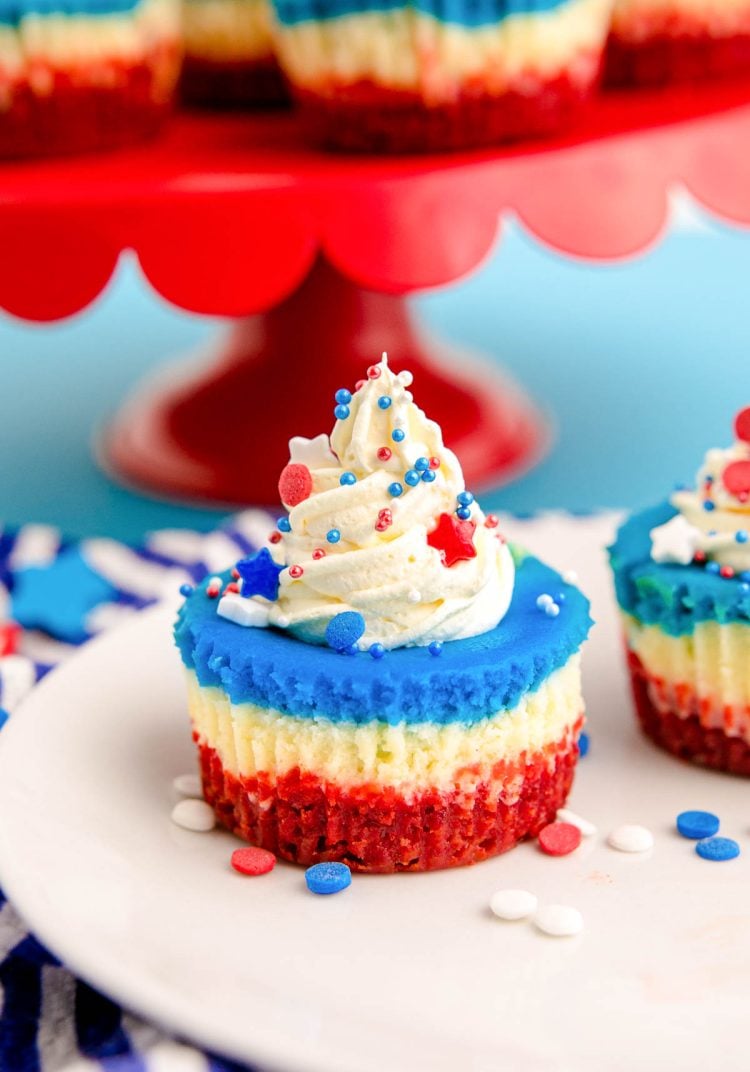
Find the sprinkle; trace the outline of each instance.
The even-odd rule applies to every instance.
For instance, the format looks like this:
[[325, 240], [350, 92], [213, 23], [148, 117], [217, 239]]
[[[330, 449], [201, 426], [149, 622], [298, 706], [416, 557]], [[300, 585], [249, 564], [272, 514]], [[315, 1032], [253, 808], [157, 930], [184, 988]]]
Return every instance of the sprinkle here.
[[534, 919], [535, 926], [545, 934], [555, 937], [571, 937], [579, 934], [583, 930], [584, 922], [581, 913], [576, 909], [570, 906], [553, 904], [545, 906], [539, 910]]
[[411, 385], [413, 381], [413, 375], [409, 370], [404, 370], [397, 375], [397, 379], [405, 388]]
[[381, 643], [377, 642], [371, 644], [368, 650], [371, 657], [376, 660], [379, 660], [383, 658], [385, 654], [385, 648]]
[[355, 382], [355, 391], [359, 391], [366, 383], [367, 381], [363, 379], [361, 379]]
[[345, 388], [339, 388], [335, 394], [335, 400], [338, 404], [347, 405], [351, 402], [352, 396], [351, 392]]
[[278, 544], [282, 539], [282, 535], [280, 531], [275, 531], [269, 535], [268, 539], [270, 543], [274, 544]]
[[284, 567], [275, 562], [267, 548], [261, 550], [243, 559], [237, 564], [242, 580], [242, 597], [249, 597], [258, 595], [272, 601], [278, 597], [279, 575]]
[[421, 479], [420, 473], [415, 469], [408, 469], [404, 475], [404, 480], [406, 484], [413, 487], [420, 483]]
[[227, 584], [224, 590], [224, 594], [238, 594], [240, 590], [239, 584], [235, 582], [230, 582], [232, 583]]
[[295, 565], [290, 566], [288, 571], [291, 578], [295, 580], [300, 578], [304, 572], [303, 568], [299, 565], [295, 564]]
[[310, 892], [321, 895], [335, 894], [349, 887], [351, 883], [351, 871], [346, 864], [338, 862], [322, 862], [308, 868], [305, 873], [305, 881]]
[[357, 643], [364, 634], [366, 627], [364, 617], [357, 611], [345, 611], [334, 616], [328, 623], [325, 633], [326, 643], [337, 652], [345, 652]]
[[750, 461], [745, 460], [731, 462], [724, 470], [722, 474], [722, 481], [727, 491], [743, 502], [747, 501], [748, 493], [750, 489]]
[[571, 824], [578, 827], [583, 837], [589, 837], [594, 836], [597, 832], [597, 828], [594, 824], [567, 808], [559, 808], [556, 814], [556, 818], [561, 822]]
[[570, 823], [560, 822], [554, 822], [542, 828], [538, 835], [539, 847], [545, 854], [553, 856], [565, 856], [576, 850], [581, 842], [582, 833], [578, 826]]
[[579, 757], [582, 758], [586, 757], [590, 749], [590, 740], [589, 735], [585, 732], [581, 732], [578, 742], [579, 753]]
[[698, 564], [702, 564], [706, 562], [707, 558], [706, 552], [702, 550], [699, 550], [695, 552], [693, 560]]
[[430, 655], [435, 656], [439, 656], [442, 652], [443, 647], [443, 643], [439, 641], [432, 641], [428, 646], [428, 651]]
[[212, 599], [216, 598], [220, 594], [222, 582], [220, 577], [213, 577], [209, 580], [206, 590], [207, 596]]
[[377, 531], [385, 531], [393, 524], [393, 516], [391, 510], [388, 508], [384, 508], [379, 511], [375, 527]]
[[490, 514], [486, 516], [484, 523], [485, 527], [490, 528], [496, 528], [499, 524], [499, 518], [495, 514]]
[[416, 589], [411, 589], [407, 594], [407, 601], [412, 604], [418, 604], [421, 600], [421, 593]]
[[185, 829], [195, 832], [208, 832], [214, 829], [216, 820], [213, 810], [205, 801], [194, 799], [185, 799], [175, 805], [171, 814], [172, 821], [177, 825]]
[[340, 485], [354, 485], [357, 481], [356, 475], [350, 471], [346, 471], [341, 474], [339, 481]]
[[403, 486], [398, 482], [392, 482], [388, 487], [388, 491], [391, 496], [396, 497], [401, 496], [403, 492]]
[[239, 580], [240, 576], [239, 571], [235, 568], [237, 567], [233, 567], [231, 570], [231, 575], [233, 579], [238, 580]]
[[341, 537], [340, 530], [333, 528], [326, 533], [326, 540], [330, 543], [335, 544], [339, 542]]
[[373, 365], [367, 368], [367, 377], [370, 379], [378, 379], [381, 375], [381, 368], [377, 365]]
[[312, 555], [313, 560], [320, 560], [326, 556], [326, 551], [322, 548], [317, 548], [313, 550]]
[[575, 570], [569, 569], [562, 574], [562, 578], [565, 583], [571, 585], [576, 585], [579, 580], [579, 575]]
[[346, 420], [350, 415], [350, 410], [348, 406], [344, 405], [337, 405], [334, 409], [334, 416], [339, 420]]
[[392, 457], [392, 452], [390, 448], [384, 446], [377, 449], [377, 458], [382, 461], [387, 461]]
[[441, 463], [440, 459], [436, 456], [432, 456], [429, 460], [429, 468], [432, 470], [436, 470], [440, 467]]
[[717, 862], [733, 859], [740, 855], [740, 847], [735, 840], [723, 837], [710, 837], [697, 841], [696, 846], [696, 851], [699, 856], [704, 859]]
[[745, 583], [750, 583], [750, 571], [744, 571], [739, 575], [741, 581]]
[[290, 625], [290, 620], [287, 616], [282, 614], [278, 614], [274, 620], [274, 624], [280, 628], [286, 628]]
[[719, 831], [720, 821], [718, 817], [712, 813], [704, 811], [691, 810], [680, 813], [675, 821], [677, 830], [683, 837], [697, 840], [711, 837]]
[[703, 508], [705, 511], [710, 512], [715, 510], [715, 503], [711, 500], [704, 500], [703, 504]]
[[711, 561], [707, 563], [705, 568], [708, 573], [719, 575], [721, 567], [718, 562]]
[[546, 616], [554, 618], [560, 614], [560, 607], [556, 603], [552, 602], [544, 606], [543, 610]]
[[172, 784], [175, 791], [184, 797], [196, 799], [202, 799], [202, 787], [200, 778], [197, 774], [191, 773], [180, 775], [174, 778]]
[[528, 918], [536, 912], [538, 905], [538, 900], [535, 894], [528, 891], [517, 889], [505, 889], [494, 892], [490, 900], [490, 911], [499, 918], [508, 921], [515, 921]]
[[252, 846], [247, 846], [234, 851], [231, 856], [231, 865], [234, 870], [241, 874], [254, 877], [269, 873], [274, 868], [276, 861], [274, 854], [263, 848]]
[[390, 396], [385, 395], [378, 398], [378, 405], [381, 410], [387, 410], [392, 405], [392, 400]]
[[734, 568], [728, 565], [723, 565], [720, 570], [720, 575], [724, 578], [730, 579], [735, 576], [735, 572]]
[[400, 428], [394, 428], [391, 434], [391, 438], [396, 442], [402, 442], [405, 438], [405, 432]]
[[458, 507], [455, 512], [458, 517], [462, 520], [468, 520], [471, 516], [471, 510], [467, 507]]
[[542, 593], [544, 594], [539, 595], [536, 601], [536, 605], [539, 610], [544, 609], [547, 605], [551, 605], [554, 601], [551, 595], [547, 593]]
[[430, 460], [423, 456], [418, 457], [414, 464], [414, 468], [421, 473], [428, 470], [430, 467]]
[[737, 439], [746, 442], [750, 442], [750, 407], [745, 407], [735, 416], [734, 428]]
[[610, 833], [607, 842], [610, 847], [625, 853], [643, 853], [653, 848], [654, 840], [651, 831], [642, 826], [633, 824], [623, 824]]
[[473, 537], [477, 522], [458, 519], [446, 513], [439, 515], [437, 526], [427, 535], [427, 543], [441, 553], [443, 565], [449, 568], [459, 561], [466, 560], [476, 557], [476, 549], [473, 543]]
[[747, 543], [750, 536], [746, 530], [738, 530], [735, 534], [735, 539], [737, 543], [743, 544]]
[[180, 585], [179, 592], [182, 596], [186, 598], [192, 594], [195, 588], [189, 584], [185, 583]]
[[428, 483], [433, 482], [436, 478], [436, 473], [430, 469], [421, 472], [421, 478], [423, 482]]
[[286, 533], [291, 532], [291, 523], [287, 517], [282, 517], [277, 520], [277, 527], [281, 532]]
[[269, 625], [270, 611], [269, 604], [234, 593], [227, 593], [221, 599], [217, 607], [217, 615], [243, 627], [265, 628]]
[[474, 501], [474, 496], [471, 492], [464, 490], [457, 495], [457, 502], [459, 506], [470, 506]]
[[298, 462], [288, 464], [282, 471], [279, 478], [278, 487], [280, 499], [283, 504], [289, 507], [295, 506], [309, 498], [312, 491], [313, 484], [311, 472], [307, 465]]

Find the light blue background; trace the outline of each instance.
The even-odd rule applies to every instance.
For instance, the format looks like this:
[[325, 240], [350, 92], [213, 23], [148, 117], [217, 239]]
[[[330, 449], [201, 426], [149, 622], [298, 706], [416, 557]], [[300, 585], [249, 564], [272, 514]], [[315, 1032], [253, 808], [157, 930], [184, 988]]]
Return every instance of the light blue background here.
[[[515, 226], [505, 227], [502, 241], [489, 261], [466, 280], [415, 300], [426, 325], [446, 338], [474, 347], [513, 373], [551, 417], [557, 438], [547, 459], [530, 474], [483, 500], [486, 506], [521, 511], [558, 507], [575, 510], [634, 505], [661, 497], [678, 480], [691, 479], [706, 446], [729, 442], [733, 413], [750, 399], [750, 235], [682, 211], [667, 237], [658, 246], [634, 261], [612, 265], [581, 263], [549, 252]], [[99, 533], [134, 539], [150, 528], [177, 525], [212, 526], [220, 515], [152, 501], [115, 487], [96, 467], [90, 453], [91, 437], [129, 388], [162, 360], [211, 340], [219, 322], [179, 312], [146, 288], [133, 261], [126, 261], [96, 305], [70, 320], [51, 326], [29, 325], [0, 314], [0, 445], [0, 518], [8, 522], [41, 521], [57, 524], [72, 535]]]

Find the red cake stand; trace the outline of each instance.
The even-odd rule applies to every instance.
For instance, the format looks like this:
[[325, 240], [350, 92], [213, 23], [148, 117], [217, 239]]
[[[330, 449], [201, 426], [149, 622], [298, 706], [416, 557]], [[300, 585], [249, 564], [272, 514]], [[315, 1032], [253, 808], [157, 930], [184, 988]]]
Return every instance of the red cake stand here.
[[419, 376], [419, 399], [444, 426], [447, 442], [460, 452], [471, 485], [500, 481], [537, 457], [544, 443], [544, 425], [522, 393], [471, 360], [423, 339], [406, 309], [405, 295], [458, 279], [482, 262], [498, 238], [501, 213], [512, 210], [540, 240], [571, 255], [612, 259], [634, 254], [655, 241], [666, 223], [669, 189], [680, 182], [708, 209], [736, 223], [750, 224], [750, 81], [688, 89], [602, 95], [578, 130], [561, 138], [493, 151], [425, 157], [377, 158], [324, 154], [306, 146], [294, 116], [177, 116], [159, 141], [115, 154], [2, 166], [0, 174], [0, 304], [18, 316], [41, 321], [69, 316], [94, 299], [108, 282], [122, 249], [134, 249], [149, 280], [166, 299], [188, 310], [234, 318], [228, 337], [216, 356], [179, 373], [163, 374], [125, 406], [108, 430], [103, 447], [107, 465], [124, 480], [143, 488], [186, 498], [236, 503], [277, 500], [274, 476], [286, 461], [285, 440], [291, 433], [313, 435], [332, 422], [327, 389], [352, 385], [382, 350], [388, 350], [396, 368], [408, 367]]

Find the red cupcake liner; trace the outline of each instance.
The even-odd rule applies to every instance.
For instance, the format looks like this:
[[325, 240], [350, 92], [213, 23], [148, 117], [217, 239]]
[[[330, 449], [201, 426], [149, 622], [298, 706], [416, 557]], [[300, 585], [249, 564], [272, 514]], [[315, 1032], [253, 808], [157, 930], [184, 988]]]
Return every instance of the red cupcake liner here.
[[565, 73], [553, 80], [539, 84], [535, 92], [523, 93], [512, 90], [498, 96], [486, 94], [472, 87], [448, 105], [428, 106], [418, 94], [388, 90], [372, 82], [362, 82], [336, 90], [335, 96], [324, 96], [299, 87], [292, 87], [309, 138], [327, 148], [358, 152], [397, 153], [469, 149], [524, 138], [542, 137], [570, 127], [579, 118], [594, 91], [598, 66], [597, 59], [591, 58], [582, 62], [591, 69], [591, 78], [581, 79], [577, 63], [576, 75]]
[[[324, 861], [344, 861], [355, 871], [378, 873], [433, 870], [473, 864], [508, 850], [523, 839], [534, 835], [555, 817], [572, 787], [582, 718], [573, 731], [545, 750], [495, 771], [497, 782], [479, 784], [474, 791], [424, 791], [408, 799], [394, 789], [367, 785], [345, 788], [294, 768], [279, 778], [266, 775], [241, 779], [225, 769], [217, 752], [198, 740], [204, 796], [214, 809], [219, 822], [244, 839], [290, 861], [305, 866]], [[496, 784], [514, 785], [514, 802], [505, 804]]]
[[69, 154], [114, 148], [154, 136], [171, 108], [171, 89], [176, 81], [179, 65], [179, 50], [176, 44], [165, 44], [138, 63], [126, 66], [119, 61], [112, 63], [113, 76], [111, 85], [87, 82], [84, 72], [77, 72], [74, 78], [67, 72], [59, 70], [50, 73], [53, 83], [48, 93], [39, 96], [26, 81], [10, 87], [10, 108], [0, 111], [0, 158]]
[[719, 728], [707, 728], [700, 720], [701, 701], [686, 687], [678, 686], [668, 691], [677, 699], [673, 709], [666, 709], [662, 698], [665, 692], [664, 683], [648, 673], [639, 657], [629, 650], [628, 664], [636, 710], [643, 731], [659, 746], [672, 754], [705, 767], [750, 777], [750, 747], [743, 738], [729, 735]]
[[604, 83], [611, 86], [626, 85], [660, 86], [676, 83], [688, 83], [733, 76], [750, 70], [750, 23], [746, 33], [724, 38], [715, 38], [708, 35], [692, 35], [684, 34], [672, 36], [661, 34], [637, 44], [612, 35], [609, 40], [605, 54]]
[[187, 55], [184, 61], [180, 85], [180, 98], [188, 105], [215, 108], [243, 108], [255, 105], [272, 106], [289, 104], [289, 93], [283, 76], [275, 60], [271, 58], [256, 62], [233, 61], [221, 63]]

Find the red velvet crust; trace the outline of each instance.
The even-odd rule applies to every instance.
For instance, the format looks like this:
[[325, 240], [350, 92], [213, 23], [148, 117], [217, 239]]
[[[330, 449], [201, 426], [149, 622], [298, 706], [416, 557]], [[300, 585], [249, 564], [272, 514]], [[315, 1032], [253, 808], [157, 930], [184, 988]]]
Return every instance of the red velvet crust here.
[[597, 61], [589, 58], [583, 61], [591, 68], [592, 77], [584, 82], [567, 74], [540, 85], [531, 97], [513, 90], [497, 97], [484, 93], [481, 87], [469, 86], [454, 103], [432, 107], [427, 107], [421, 97], [413, 93], [390, 91], [369, 81], [341, 88], [329, 97], [292, 86], [309, 138], [325, 147], [360, 152], [423, 152], [464, 149], [547, 135], [571, 126], [593, 93]]
[[500, 764], [494, 776], [503, 784], [522, 776], [521, 796], [511, 806], [489, 798], [487, 783], [471, 793], [428, 791], [410, 802], [395, 791], [366, 785], [347, 790], [294, 769], [277, 781], [266, 777], [240, 780], [224, 770], [217, 752], [198, 741], [204, 795], [222, 824], [242, 838], [304, 867], [322, 861], [345, 861], [355, 871], [377, 873], [434, 870], [476, 863], [512, 848], [519, 840], [536, 835], [564, 803], [573, 782], [581, 721], [572, 735], [529, 758], [525, 766]]
[[[642, 729], [659, 746], [675, 755], [709, 768], [750, 777], [750, 747], [741, 737], [731, 737], [718, 728], [707, 728], [700, 723], [699, 713], [700, 702], [686, 685], [669, 690], [679, 705], [680, 710], [667, 710], [664, 705], [665, 688], [664, 682], [649, 675], [640, 659], [632, 652], [628, 652], [628, 662], [635, 705]], [[654, 697], [659, 701], [658, 707]]]
[[185, 57], [180, 85], [180, 95], [185, 104], [215, 108], [241, 108], [254, 105], [280, 105], [289, 103], [289, 96], [284, 79], [275, 60], [271, 59], [253, 63], [235, 61], [224, 63], [213, 62], [192, 56]]
[[698, 82], [708, 79], [725, 77], [747, 71], [750, 66], [750, 23], [745, 34], [724, 38], [714, 38], [707, 35], [660, 35], [638, 44], [627, 42], [615, 36], [610, 37], [606, 52], [604, 80], [607, 85], [665, 85], [675, 83]]
[[6, 110], [0, 109], [0, 158], [68, 154], [114, 148], [150, 137], [156, 133], [171, 107], [171, 87], [175, 85], [179, 62], [179, 51], [176, 45], [163, 45], [140, 63], [130, 66], [112, 62], [112, 85], [86, 83], [85, 73], [77, 72], [74, 80], [66, 71], [55, 71], [51, 76], [54, 81], [49, 93], [38, 95], [26, 82], [7, 86], [0, 69], [0, 92], [10, 95], [10, 105]]

